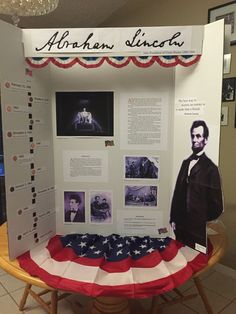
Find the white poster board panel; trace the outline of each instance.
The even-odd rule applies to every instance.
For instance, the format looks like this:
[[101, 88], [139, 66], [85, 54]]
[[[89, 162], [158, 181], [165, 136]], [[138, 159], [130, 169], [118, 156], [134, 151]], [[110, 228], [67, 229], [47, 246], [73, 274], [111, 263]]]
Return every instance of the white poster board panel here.
[[[24, 60], [22, 45], [22, 34], [21, 30], [7, 23], [0, 22], [1, 48], [0, 56], [1, 80], [1, 105], [3, 125], [4, 162], [5, 170], [6, 204], [8, 232], [9, 254], [10, 258], [12, 259], [37, 245], [55, 234], [55, 192], [51, 117], [51, 105], [48, 95], [49, 69], [43, 69], [37, 76], [26, 64]], [[42, 99], [34, 99], [35, 95]], [[46, 146], [41, 143], [48, 143]]]
[[[163, 68], [155, 65], [144, 70], [131, 64], [124, 68], [116, 69], [104, 63], [103, 66], [95, 69], [87, 69], [80, 67], [74, 67], [65, 71], [54, 67], [51, 69], [54, 85], [54, 91], [58, 93], [68, 93], [68, 98], [65, 102], [67, 112], [74, 110], [77, 112], [82, 109], [78, 104], [76, 111], [73, 106], [76, 100], [72, 94], [76, 92], [77, 100], [81, 98], [81, 93], [85, 92], [93, 99], [93, 93], [104, 92], [113, 92], [114, 118], [114, 135], [110, 136], [83, 136], [79, 133], [75, 136], [57, 135], [57, 106], [55, 92], [52, 93], [53, 105], [53, 118], [55, 141], [55, 176], [57, 184], [56, 198], [57, 216], [57, 233], [64, 234], [73, 232], [86, 233], [109, 234], [117, 232], [125, 232], [129, 234], [129, 230], [125, 229], [118, 218], [127, 214], [134, 220], [138, 212], [150, 219], [150, 210], [152, 217], [156, 217], [156, 223], [154, 228], [148, 230], [141, 228], [137, 234], [149, 233], [160, 236], [158, 229], [167, 230], [161, 235], [166, 236], [168, 227], [168, 212], [165, 208], [169, 208], [170, 191], [172, 135], [167, 128], [165, 132], [165, 147], [147, 147], [131, 149], [121, 145], [124, 119], [128, 119], [127, 115], [121, 114], [125, 104], [123, 100], [130, 96], [145, 97], [150, 94], [156, 97], [165, 97], [168, 101], [163, 102], [163, 112], [166, 112], [165, 121], [168, 125], [172, 125], [172, 114], [170, 108], [173, 104], [173, 95], [174, 69]], [[77, 176], [76, 182], [63, 174], [68, 172], [70, 151], [74, 163], [74, 156], [78, 156], [75, 161], [80, 163], [78, 169], [83, 170], [80, 155], [89, 156], [89, 151], [101, 158], [108, 168], [106, 181], [95, 178], [86, 181], [84, 177]], [[125, 178], [125, 155], [135, 159], [137, 168], [143, 159], [151, 161], [158, 157], [160, 176], [153, 179], [148, 177], [144, 178]], [[136, 207], [125, 203], [125, 185], [140, 185], [142, 194], [158, 193], [154, 202], [146, 198], [145, 203], [137, 202]], [[65, 221], [65, 211], [70, 210], [69, 197], [76, 194], [81, 200], [81, 207], [85, 213], [77, 223]], [[95, 217], [92, 212], [92, 205], [97, 199], [101, 204], [104, 198], [112, 206], [111, 217]], [[86, 108], [96, 119], [96, 109], [91, 105]], [[69, 118], [64, 114], [64, 125], [68, 125]], [[105, 115], [106, 113], [102, 108], [101, 112]], [[87, 163], [91, 161], [88, 156]], [[123, 110], [127, 112], [127, 108]]]
[[[135, 227], [139, 226], [136, 234], [158, 236], [162, 233], [166, 237], [168, 227], [170, 202], [171, 178], [175, 179], [183, 153], [189, 151], [189, 143], [185, 135], [190, 126], [190, 121], [197, 116], [206, 119], [214, 136], [208, 150], [218, 152], [219, 131], [218, 126], [220, 119], [218, 113], [221, 85], [219, 69], [222, 55], [220, 44], [211, 43], [214, 34], [221, 34], [223, 39], [222, 22], [218, 22], [212, 26], [205, 26], [204, 52], [199, 64], [189, 68], [166, 69], [154, 66], [144, 70], [131, 64], [123, 69], [115, 69], [106, 64], [95, 70], [74, 67], [66, 71], [53, 68], [51, 96], [47, 88], [49, 76], [47, 70], [42, 70], [32, 79], [26, 78], [20, 42], [21, 31], [9, 25], [9, 30], [15, 38], [17, 47], [12, 54], [14, 62], [9, 58], [9, 64], [4, 64], [6, 52], [0, 51], [3, 55], [1, 67], [6, 76], [1, 77], [3, 85], [2, 103], [5, 158], [10, 253], [11, 259], [55, 233], [54, 205], [55, 181], [57, 182], [56, 201], [57, 215], [56, 213], [57, 233], [88, 232], [100, 234], [108, 234], [120, 231], [126, 234], [131, 232], [126, 223], [129, 219]], [[167, 127], [167, 132], [161, 127], [164, 145], [131, 149], [123, 139], [129, 132], [129, 120], [135, 121], [134, 117], [135, 113], [130, 113], [131, 108], [122, 108], [129, 98], [143, 99], [149, 94], [152, 99], [162, 98], [162, 110], [166, 124], [175, 128]], [[85, 106], [73, 105], [73, 93], [83, 100], [82, 93], [87, 93], [93, 100], [93, 95], [99, 93], [112, 94], [113, 115], [108, 116], [107, 121], [113, 118], [112, 133], [109, 128], [101, 137], [98, 131], [95, 135], [78, 133], [80, 119], [90, 121], [91, 114], [96, 117], [96, 102], [92, 107], [90, 114]], [[108, 167], [107, 175], [108, 179], [101, 182], [93, 179], [87, 182], [83, 179], [70, 180], [70, 175], [65, 179], [65, 170], [71, 166], [69, 158], [63, 159], [63, 153], [77, 150], [80, 156], [93, 152], [88, 161], [93, 161], [94, 152], [100, 152], [103, 168]], [[77, 115], [76, 130], [72, 135], [64, 132], [64, 128], [58, 127], [58, 101], [55, 95], [56, 91], [58, 95], [63, 92], [69, 95], [68, 102], [62, 101], [70, 111]], [[154, 159], [156, 155], [159, 159], [160, 176], [154, 181], [147, 177], [140, 179], [142, 161]], [[79, 196], [80, 204], [84, 211], [76, 223], [67, 221], [66, 214]], [[132, 157], [136, 165], [136, 173], [130, 178], [124, 177], [126, 156]], [[103, 217], [98, 217], [93, 211], [97, 203], [103, 207]], [[54, 146], [52, 141], [50, 95], [53, 101], [53, 122]], [[19, 222], [19, 227], [14, 230], [16, 217], [25, 217]], [[146, 227], [152, 218], [155, 222], [150, 230]], [[10, 48], [11, 42], [3, 35], [6, 41], [6, 47]], [[81, 172], [85, 170], [85, 160], [79, 168]], [[8, 32], [8, 26], [3, 24], [3, 31]], [[152, 112], [157, 108], [153, 105], [149, 108]], [[172, 168], [173, 155], [177, 157], [173, 163], [173, 176]], [[215, 103], [217, 107], [211, 108], [210, 103]], [[74, 219], [75, 215], [71, 210], [70, 217]], [[217, 164], [218, 156], [212, 157]], [[106, 115], [105, 106], [101, 111]], [[181, 137], [181, 150], [178, 144]], [[144, 117], [138, 112], [139, 119]], [[124, 121], [127, 127], [122, 129]], [[70, 117], [65, 115], [68, 123]], [[154, 117], [151, 111], [149, 118]], [[143, 222], [140, 226], [140, 217]], [[97, 170], [94, 165], [93, 172]]]
[[[215, 163], [218, 164], [219, 152], [220, 119], [221, 105], [222, 78], [223, 60], [223, 43], [224, 33], [222, 25], [222, 20], [205, 26], [203, 49], [203, 53], [200, 60], [196, 65], [189, 68], [179, 67], [176, 68], [175, 83], [175, 104], [174, 127], [174, 152], [175, 156], [173, 174], [173, 178], [175, 178], [182, 160], [184, 156], [191, 154], [191, 142], [189, 130], [193, 120], [205, 120], [208, 124], [210, 133], [208, 142], [205, 149]], [[218, 41], [213, 40], [217, 33]], [[180, 147], [180, 138], [181, 140], [181, 150]], [[180, 107], [183, 110], [180, 112]]]
[[[223, 206], [220, 179], [218, 170], [220, 129], [223, 58], [224, 34], [224, 24], [222, 20], [205, 26], [203, 49], [203, 53], [199, 62], [194, 66], [190, 68], [176, 68], [175, 85], [175, 102], [174, 123], [173, 142], [174, 140], [173, 153], [173, 188], [174, 193], [171, 210], [171, 219], [175, 231], [176, 237], [181, 237], [184, 243], [206, 254], [207, 241], [206, 234], [206, 222], [217, 218], [223, 210]], [[217, 36], [218, 40], [214, 41]]]

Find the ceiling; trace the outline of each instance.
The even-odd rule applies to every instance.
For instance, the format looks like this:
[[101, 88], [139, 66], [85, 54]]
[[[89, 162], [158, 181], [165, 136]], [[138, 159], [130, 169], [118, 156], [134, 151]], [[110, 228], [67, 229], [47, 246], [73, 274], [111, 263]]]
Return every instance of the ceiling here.
[[[24, 28], [70, 28], [77, 27], [75, 28], [84, 27], [95, 27], [102, 23], [116, 11], [126, 5], [130, 5], [134, 6], [137, 4], [144, 3], [145, 0], [81, 0], [59, 0], [59, 4], [57, 9], [48, 15], [32, 17], [20, 17], [19, 27]], [[0, 19], [11, 23], [11, 17], [4, 15], [0, 14]]]

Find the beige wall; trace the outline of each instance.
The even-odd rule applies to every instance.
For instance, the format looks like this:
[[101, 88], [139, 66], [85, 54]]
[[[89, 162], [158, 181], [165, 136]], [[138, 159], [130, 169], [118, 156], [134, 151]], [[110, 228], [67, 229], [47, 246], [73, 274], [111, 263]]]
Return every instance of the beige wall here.
[[[100, 26], [153, 26], [176, 25], [194, 25], [207, 24], [208, 14], [208, 9], [227, 2], [228, 1], [212, 0], [146, 0], [144, 5], [142, 0], [133, 0], [130, 4], [124, 7]], [[225, 225], [229, 240], [229, 245], [226, 254], [222, 260], [225, 265], [236, 269], [236, 164], [236, 128], [234, 127], [235, 119], [235, 102], [229, 102], [224, 104], [229, 107], [229, 125], [221, 127], [220, 162], [220, 169], [222, 177], [225, 202], [225, 212], [222, 216], [222, 220]], [[229, 48], [232, 55], [231, 72], [226, 77], [236, 77], [236, 45]]]

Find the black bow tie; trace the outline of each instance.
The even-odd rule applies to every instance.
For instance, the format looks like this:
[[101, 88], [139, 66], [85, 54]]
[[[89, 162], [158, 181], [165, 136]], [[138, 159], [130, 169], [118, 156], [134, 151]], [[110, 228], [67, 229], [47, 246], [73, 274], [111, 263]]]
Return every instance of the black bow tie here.
[[193, 154], [189, 157], [190, 161], [193, 160], [197, 160], [201, 157], [195, 154]]
[[74, 210], [70, 210], [71, 213], [76, 213], [78, 211]]

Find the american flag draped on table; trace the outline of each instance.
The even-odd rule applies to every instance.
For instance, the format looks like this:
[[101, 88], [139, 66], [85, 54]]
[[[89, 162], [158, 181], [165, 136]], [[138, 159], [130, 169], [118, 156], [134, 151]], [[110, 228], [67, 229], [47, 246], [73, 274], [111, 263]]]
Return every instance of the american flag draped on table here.
[[37, 276], [49, 285], [57, 289], [76, 292], [91, 296], [122, 296], [130, 298], [141, 298], [150, 297], [157, 294], [162, 294], [182, 284], [186, 281], [196, 272], [206, 266], [209, 256], [198, 252], [186, 247], [174, 240], [170, 238], [159, 239], [146, 236], [142, 237], [133, 236], [133, 237], [122, 236], [114, 234], [108, 236], [104, 236], [91, 234], [71, 234], [64, 236], [56, 236], [32, 250], [18, 257], [19, 265], [33, 276]]

